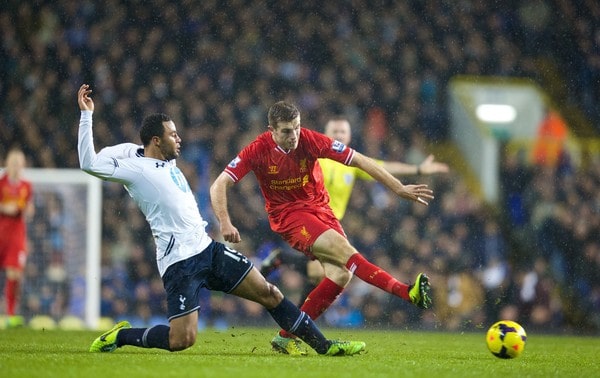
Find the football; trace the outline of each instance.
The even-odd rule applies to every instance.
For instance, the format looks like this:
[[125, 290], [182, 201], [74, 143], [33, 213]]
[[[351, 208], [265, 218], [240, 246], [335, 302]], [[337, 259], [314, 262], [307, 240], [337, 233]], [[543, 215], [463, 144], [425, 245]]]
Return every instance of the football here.
[[492, 325], [487, 332], [486, 339], [487, 347], [494, 356], [504, 359], [510, 359], [518, 357], [523, 352], [527, 338], [524, 328], [519, 324], [513, 321], [507, 320], [499, 321]]

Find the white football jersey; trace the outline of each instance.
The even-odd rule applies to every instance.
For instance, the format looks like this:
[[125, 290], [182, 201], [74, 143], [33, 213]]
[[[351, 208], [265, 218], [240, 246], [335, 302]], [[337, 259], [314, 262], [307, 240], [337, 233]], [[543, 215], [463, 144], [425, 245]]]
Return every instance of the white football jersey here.
[[123, 143], [112, 146], [108, 146], [101, 149], [98, 153], [99, 156], [113, 157], [118, 159], [130, 157], [143, 157], [143, 146], [132, 143]]
[[79, 127], [78, 148], [80, 165], [82, 170], [99, 178], [123, 184], [148, 221], [156, 244], [156, 258], [159, 272], [161, 277], [170, 265], [202, 252], [212, 241], [205, 229], [207, 222], [203, 220], [198, 208], [195, 197], [186, 179], [173, 160], [165, 161], [144, 157], [139, 154], [137, 145], [126, 143], [105, 149], [97, 155], [93, 144], [92, 121], [92, 111], [82, 111]]

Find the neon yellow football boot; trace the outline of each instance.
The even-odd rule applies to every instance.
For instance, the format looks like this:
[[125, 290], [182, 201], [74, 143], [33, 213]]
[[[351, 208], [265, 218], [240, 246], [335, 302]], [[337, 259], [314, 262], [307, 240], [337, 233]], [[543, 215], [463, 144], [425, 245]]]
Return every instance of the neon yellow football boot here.
[[295, 338], [286, 338], [281, 336], [278, 334], [271, 340], [272, 349], [280, 353], [287, 354], [294, 356], [302, 356], [307, 355], [306, 349], [301, 345], [301, 341]]
[[89, 351], [92, 352], [113, 352], [117, 347], [117, 335], [121, 329], [131, 328], [130, 322], [126, 321], [122, 321], [117, 323], [113, 328], [99, 336], [91, 345]]
[[332, 341], [331, 345], [325, 354], [325, 355], [330, 356], [350, 356], [364, 351], [366, 347], [366, 343], [361, 341]]
[[416, 279], [414, 284], [409, 287], [409, 293], [410, 301], [415, 305], [420, 308], [425, 309], [430, 308], [432, 304], [432, 300], [429, 294], [430, 290], [429, 278], [423, 273], [419, 273]]

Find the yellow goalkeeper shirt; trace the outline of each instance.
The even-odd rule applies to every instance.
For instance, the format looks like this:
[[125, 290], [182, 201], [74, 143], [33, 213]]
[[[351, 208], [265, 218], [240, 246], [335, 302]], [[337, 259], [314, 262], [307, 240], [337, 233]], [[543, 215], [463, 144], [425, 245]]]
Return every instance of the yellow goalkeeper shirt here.
[[[318, 159], [320, 165], [323, 173], [324, 181], [324, 185], [329, 194], [330, 200], [329, 204], [333, 212], [337, 219], [341, 220], [345, 213], [350, 197], [356, 179], [369, 180], [373, 180], [373, 178], [365, 172], [355, 167], [345, 165], [329, 159]], [[379, 164], [383, 164], [383, 161], [378, 161]]]

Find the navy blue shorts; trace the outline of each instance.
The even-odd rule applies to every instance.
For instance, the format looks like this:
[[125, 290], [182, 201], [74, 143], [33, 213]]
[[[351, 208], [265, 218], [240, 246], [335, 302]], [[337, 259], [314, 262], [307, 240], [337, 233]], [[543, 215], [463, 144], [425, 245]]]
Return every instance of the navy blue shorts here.
[[240, 253], [219, 242], [213, 241], [203, 252], [174, 264], [168, 268], [162, 278], [167, 295], [168, 315], [169, 320], [186, 315], [199, 309], [200, 295], [200, 288], [229, 293], [239, 285], [252, 269], [253, 263]]

